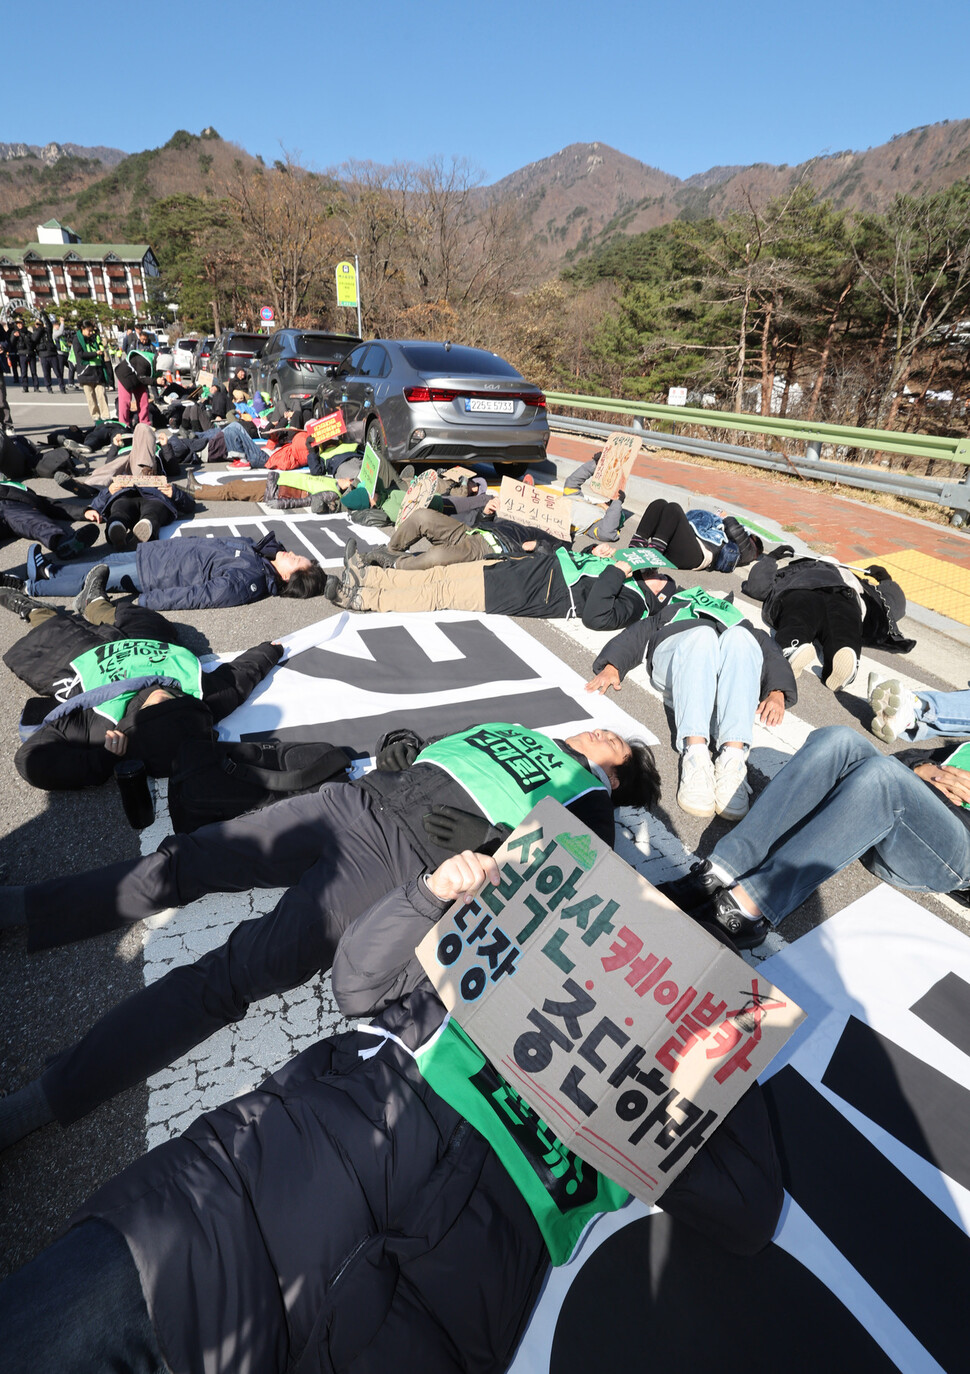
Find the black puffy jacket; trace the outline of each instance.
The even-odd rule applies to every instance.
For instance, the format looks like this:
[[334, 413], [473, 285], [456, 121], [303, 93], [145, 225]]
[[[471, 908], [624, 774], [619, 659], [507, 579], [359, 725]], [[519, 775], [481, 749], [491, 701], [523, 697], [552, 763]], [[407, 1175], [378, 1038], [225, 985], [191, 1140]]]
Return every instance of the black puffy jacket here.
[[[118, 606], [114, 625], [91, 625], [79, 615], [60, 613], [30, 630], [6, 652], [4, 662], [11, 671], [41, 696], [67, 700], [80, 688], [66, 686], [75, 675], [69, 665], [74, 659], [98, 644], [126, 638], [147, 638], [178, 644], [178, 628], [156, 612], [137, 606]], [[116, 760], [103, 746], [110, 720], [94, 710], [79, 708], [52, 721], [31, 734], [15, 755], [15, 766], [30, 781], [31, 763], [43, 751], [57, 751], [58, 769], [66, 786], [79, 788], [101, 784], [110, 777]], [[224, 718], [239, 706], [277, 663], [283, 652], [280, 646], [265, 642], [202, 675], [202, 699], [198, 713], [210, 725]], [[118, 728], [128, 730], [151, 687], [141, 690], [130, 702]]]
[[[478, 1374], [498, 1374], [508, 1366], [540, 1289], [549, 1261], [536, 1222], [504, 1167], [481, 1135], [426, 1084], [411, 1054], [437, 1027], [443, 1010], [434, 995], [420, 991], [384, 1011], [379, 1035], [359, 1030], [317, 1043], [252, 1092], [198, 1119], [182, 1136], [156, 1148], [99, 1191], [72, 1220], [98, 1217], [121, 1232], [133, 1254], [162, 1353], [173, 1374]], [[752, 1254], [770, 1239], [784, 1197], [765, 1107], [755, 1083], [664, 1195], [664, 1209], [737, 1253]], [[383, 902], [407, 903], [400, 889]]]

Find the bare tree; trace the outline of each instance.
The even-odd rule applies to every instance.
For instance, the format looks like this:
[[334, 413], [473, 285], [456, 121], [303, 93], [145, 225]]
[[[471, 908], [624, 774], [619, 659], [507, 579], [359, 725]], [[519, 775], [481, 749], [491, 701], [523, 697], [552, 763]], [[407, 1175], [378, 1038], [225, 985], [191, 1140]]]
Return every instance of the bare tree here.
[[333, 211], [335, 189], [330, 181], [300, 168], [289, 154], [273, 168], [238, 169], [229, 186], [229, 193], [263, 287], [282, 327], [293, 325], [305, 311], [314, 281], [333, 257], [335, 242]]
[[954, 319], [970, 300], [970, 188], [960, 183], [946, 190], [919, 198], [898, 196], [886, 215], [864, 219], [862, 241], [854, 245], [855, 263], [886, 312], [890, 330], [887, 341], [888, 367], [881, 384], [875, 419], [876, 427], [889, 428], [895, 419], [917, 351], [948, 321]]

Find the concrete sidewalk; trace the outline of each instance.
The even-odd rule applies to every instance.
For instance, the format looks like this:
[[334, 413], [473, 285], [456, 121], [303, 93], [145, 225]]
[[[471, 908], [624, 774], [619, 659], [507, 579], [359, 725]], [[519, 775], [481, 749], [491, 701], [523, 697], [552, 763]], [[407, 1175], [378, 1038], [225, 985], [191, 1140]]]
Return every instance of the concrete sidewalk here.
[[[634, 467], [634, 479], [688, 492], [708, 509], [714, 503], [725, 510], [778, 526], [780, 539], [797, 545], [802, 542], [817, 553], [835, 555], [842, 562], [860, 565], [875, 562], [886, 567], [901, 584], [909, 601], [965, 626], [970, 626], [970, 534], [869, 505], [842, 494], [837, 488], [820, 489], [805, 483], [782, 483], [763, 471], [752, 470], [751, 475], [679, 461], [668, 454], [644, 451]], [[555, 434], [550, 447], [550, 456], [565, 462], [583, 463], [603, 443]], [[671, 491], [669, 499], [680, 499]]]

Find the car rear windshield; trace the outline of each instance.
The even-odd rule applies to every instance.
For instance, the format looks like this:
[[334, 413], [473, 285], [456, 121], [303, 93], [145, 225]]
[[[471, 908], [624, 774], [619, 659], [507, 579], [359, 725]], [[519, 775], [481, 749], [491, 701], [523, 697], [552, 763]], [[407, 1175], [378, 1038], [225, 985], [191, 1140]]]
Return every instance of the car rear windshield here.
[[177, 345], [177, 346], [184, 351], [195, 351], [198, 345], [198, 341], [190, 339], [179, 339]]
[[360, 340], [352, 337], [346, 339], [336, 338], [328, 338], [310, 334], [299, 334], [294, 336], [293, 344], [296, 354], [306, 357], [317, 357], [325, 359], [339, 359], [346, 355]]
[[496, 376], [520, 379], [521, 375], [509, 363], [497, 356], [486, 351], [463, 346], [453, 346], [447, 349], [443, 344], [422, 343], [402, 347], [402, 352], [406, 360], [417, 372], [428, 375], [449, 374], [463, 374]]
[[260, 335], [250, 334], [237, 334], [232, 335], [227, 344], [227, 351], [231, 352], [234, 348], [251, 349], [257, 347], [261, 347], [265, 341], [265, 337]]

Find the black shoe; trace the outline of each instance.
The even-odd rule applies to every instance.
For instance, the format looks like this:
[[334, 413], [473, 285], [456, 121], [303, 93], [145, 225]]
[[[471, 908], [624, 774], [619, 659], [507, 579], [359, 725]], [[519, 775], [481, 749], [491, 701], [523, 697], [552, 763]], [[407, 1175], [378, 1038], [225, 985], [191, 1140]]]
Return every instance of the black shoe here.
[[77, 455], [86, 458], [93, 456], [95, 450], [87, 445], [69, 438], [62, 438], [60, 446]]
[[72, 531], [69, 536], [62, 537], [58, 542], [54, 551], [58, 559], [68, 560], [79, 556], [97, 542], [99, 535], [98, 526], [88, 523]]
[[107, 542], [118, 552], [129, 552], [133, 546], [134, 542], [127, 527], [119, 520], [111, 520], [107, 525], [105, 537]]
[[187, 472], [183, 485], [184, 489], [189, 492], [195, 494], [202, 490], [204, 484], [197, 482], [191, 470]]
[[948, 895], [957, 902], [970, 909], [970, 888], [962, 888], [951, 891]]
[[78, 481], [71, 472], [64, 470], [58, 470], [53, 475], [54, 482], [73, 495], [83, 498], [93, 498], [97, 493], [95, 488], [88, 487]]
[[326, 576], [323, 592], [324, 597], [330, 601], [336, 601], [341, 585], [340, 580], [333, 573]]
[[89, 604], [97, 600], [108, 600], [105, 592], [110, 570], [107, 564], [98, 564], [91, 568], [85, 579], [81, 590], [73, 600], [73, 610], [81, 615]]
[[682, 878], [659, 884], [657, 889], [682, 910], [689, 914], [694, 914], [703, 909], [706, 914], [711, 914], [711, 898], [724, 889], [724, 884], [714, 873], [709, 860], [702, 860], [692, 865], [687, 875]]
[[729, 891], [720, 891], [713, 899], [713, 907], [710, 919], [725, 932], [739, 949], [749, 949], [760, 945], [771, 930], [769, 922], [763, 917], [753, 917], [743, 910]]
[[23, 579], [9, 573], [0, 573], [0, 588], [6, 588], [22, 592], [25, 591], [25, 583]]
[[399, 555], [391, 552], [388, 548], [382, 546], [368, 549], [361, 556], [361, 560], [365, 566], [375, 566], [385, 568], [396, 568]]
[[8, 586], [0, 586], [0, 606], [15, 614], [25, 622], [29, 620], [30, 611], [42, 608], [42, 603], [31, 598], [22, 591]]

